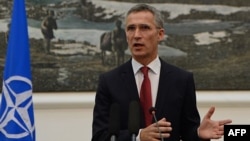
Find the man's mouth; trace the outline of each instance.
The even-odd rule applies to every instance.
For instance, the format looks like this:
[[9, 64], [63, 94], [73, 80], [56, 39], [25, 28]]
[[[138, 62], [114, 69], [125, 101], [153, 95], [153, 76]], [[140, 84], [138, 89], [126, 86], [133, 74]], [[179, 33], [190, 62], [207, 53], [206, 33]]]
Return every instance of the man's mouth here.
[[139, 43], [134, 43], [133, 47], [134, 45], [134, 47], [138, 47], [145, 46], [143, 44]]

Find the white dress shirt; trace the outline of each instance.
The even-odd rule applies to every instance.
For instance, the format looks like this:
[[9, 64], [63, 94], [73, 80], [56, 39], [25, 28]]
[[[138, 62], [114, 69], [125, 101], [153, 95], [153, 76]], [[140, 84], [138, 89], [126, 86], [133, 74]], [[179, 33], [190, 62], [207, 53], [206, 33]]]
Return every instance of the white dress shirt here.
[[[146, 65], [150, 68], [148, 73], [151, 85], [152, 102], [152, 106], [154, 106], [156, 102], [156, 100], [158, 89], [160, 74], [160, 70], [161, 64], [158, 56], [155, 60], [153, 60], [150, 64]], [[144, 66], [135, 60], [133, 58], [132, 60], [132, 64], [133, 70], [135, 77], [137, 88], [139, 96], [140, 96], [140, 91], [143, 80], [144, 77], [142, 72], [140, 70], [141, 66], [142, 67]]]
[[[147, 65], [150, 69], [149, 69], [148, 73], [151, 85], [152, 102], [152, 106], [154, 106], [156, 102], [156, 100], [158, 89], [160, 75], [160, 71], [161, 65], [158, 55], [155, 59]], [[138, 93], [139, 97], [140, 95], [140, 91], [142, 83], [144, 78], [143, 74], [140, 70], [141, 66], [142, 67], [144, 66], [138, 62], [134, 59], [132, 57], [132, 66], [135, 77]], [[140, 135], [141, 129], [140, 129], [138, 134], [136, 138], [137, 141], [140, 141]]]

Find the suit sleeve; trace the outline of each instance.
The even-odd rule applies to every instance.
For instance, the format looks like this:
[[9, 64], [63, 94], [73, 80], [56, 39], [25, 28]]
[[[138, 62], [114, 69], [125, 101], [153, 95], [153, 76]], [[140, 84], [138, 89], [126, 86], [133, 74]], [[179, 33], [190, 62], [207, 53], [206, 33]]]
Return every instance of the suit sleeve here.
[[100, 75], [99, 79], [99, 83], [97, 88], [95, 100], [95, 104], [93, 112], [93, 116], [92, 131], [92, 141], [108, 141], [109, 139], [109, 134], [108, 129], [109, 125], [109, 121], [108, 116], [109, 118], [109, 113], [110, 101], [109, 96], [105, 87], [105, 83], [104, 80], [103, 75]]

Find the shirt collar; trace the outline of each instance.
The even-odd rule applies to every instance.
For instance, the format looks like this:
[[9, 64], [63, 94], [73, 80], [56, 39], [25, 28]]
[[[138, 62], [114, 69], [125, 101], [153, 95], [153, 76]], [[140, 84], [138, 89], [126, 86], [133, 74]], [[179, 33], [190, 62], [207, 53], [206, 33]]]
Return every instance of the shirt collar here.
[[[153, 73], [157, 74], [160, 73], [160, 69], [161, 65], [158, 55], [154, 60], [147, 65]], [[143, 65], [141, 64], [133, 58], [132, 59], [132, 66], [134, 74], [136, 74], [140, 69]]]

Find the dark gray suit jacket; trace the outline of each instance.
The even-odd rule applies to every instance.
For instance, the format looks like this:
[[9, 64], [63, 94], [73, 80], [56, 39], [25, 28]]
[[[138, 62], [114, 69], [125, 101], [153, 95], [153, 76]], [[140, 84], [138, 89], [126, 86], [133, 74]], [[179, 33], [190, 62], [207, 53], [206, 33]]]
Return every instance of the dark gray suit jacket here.
[[[163, 140], [166, 141], [199, 141], [197, 133], [197, 129], [200, 123], [200, 117], [196, 105], [196, 101], [195, 86], [193, 77], [192, 73], [188, 72], [176, 67], [169, 64], [160, 59], [161, 65], [159, 85], [155, 108], [157, 109], [156, 113], [157, 121], [164, 117], [171, 122], [173, 130], [172, 130], [170, 138]], [[131, 136], [128, 130], [128, 120], [129, 106], [130, 102], [135, 100], [139, 102], [139, 95], [137, 90], [136, 83], [132, 67], [131, 60], [115, 69], [101, 75], [100, 75], [98, 87], [96, 94], [95, 103], [93, 114], [92, 137], [92, 141], [106, 141], [110, 140], [109, 127], [109, 119], [110, 107], [112, 103], [118, 103], [120, 106], [120, 131], [118, 137], [118, 141], [131, 141]], [[145, 127], [143, 118], [141, 118], [141, 128]]]

